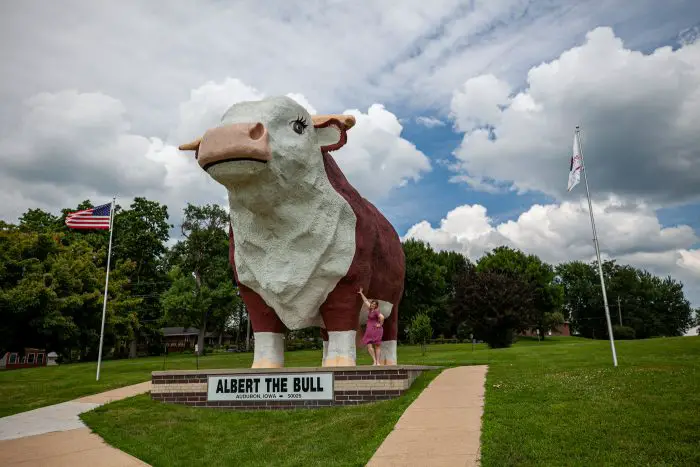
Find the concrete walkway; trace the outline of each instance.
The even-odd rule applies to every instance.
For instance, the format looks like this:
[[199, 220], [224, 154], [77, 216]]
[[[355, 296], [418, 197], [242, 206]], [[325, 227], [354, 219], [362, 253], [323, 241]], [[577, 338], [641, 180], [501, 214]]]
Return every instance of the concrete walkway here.
[[442, 466], [479, 466], [481, 419], [483, 413], [484, 389], [487, 366], [465, 366], [445, 370], [436, 378], [430, 384], [408, 408], [401, 417], [395, 427], [368, 463], [368, 467], [405, 466], [437, 467]]
[[98, 435], [92, 433], [79, 418], [79, 414], [109, 402], [137, 395], [150, 390], [150, 381], [82, 398], [5, 417], [0, 419], [0, 466], [71, 466], [88, 465], [97, 467], [126, 466], [143, 466], [147, 465], [135, 458], [106, 444]]

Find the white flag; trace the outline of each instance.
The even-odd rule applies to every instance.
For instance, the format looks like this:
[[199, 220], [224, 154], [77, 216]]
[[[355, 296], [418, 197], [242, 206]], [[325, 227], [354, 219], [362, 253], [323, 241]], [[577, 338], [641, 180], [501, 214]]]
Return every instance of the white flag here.
[[578, 136], [575, 132], [574, 136], [573, 149], [571, 158], [570, 163], [570, 170], [568, 180], [568, 191], [571, 191], [580, 181], [580, 176], [582, 168], [582, 157], [579, 151]]

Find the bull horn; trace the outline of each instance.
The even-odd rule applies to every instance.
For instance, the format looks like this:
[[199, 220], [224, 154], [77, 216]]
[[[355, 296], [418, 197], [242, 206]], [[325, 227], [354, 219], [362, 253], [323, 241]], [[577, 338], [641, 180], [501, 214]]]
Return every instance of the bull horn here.
[[351, 128], [355, 125], [356, 121], [354, 116], [350, 115], [336, 114], [331, 114], [327, 115], [316, 115], [312, 116], [312, 120], [315, 126], [319, 126], [325, 123], [331, 119], [336, 119], [342, 123], [345, 126], [346, 130]]
[[197, 139], [191, 142], [183, 144], [178, 147], [179, 150], [186, 151], [198, 150], [199, 146], [201, 142], [201, 138], [197, 138]]

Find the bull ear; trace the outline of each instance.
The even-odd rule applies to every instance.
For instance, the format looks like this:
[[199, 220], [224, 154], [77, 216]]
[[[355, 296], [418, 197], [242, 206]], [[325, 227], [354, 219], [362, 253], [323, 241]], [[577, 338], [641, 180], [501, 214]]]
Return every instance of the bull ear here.
[[316, 115], [312, 116], [312, 120], [314, 124], [314, 126], [319, 127], [326, 123], [328, 121], [332, 119], [336, 120], [344, 126], [347, 131], [354, 126], [356, 122], [354, 115], [332, 114], [330, 115]]
[[318, 115], [312, 117], [319, 144], [323, 152], [338, 150], [347, 143], [347, 130], [355, 125], [355, 118], [350, 115]]

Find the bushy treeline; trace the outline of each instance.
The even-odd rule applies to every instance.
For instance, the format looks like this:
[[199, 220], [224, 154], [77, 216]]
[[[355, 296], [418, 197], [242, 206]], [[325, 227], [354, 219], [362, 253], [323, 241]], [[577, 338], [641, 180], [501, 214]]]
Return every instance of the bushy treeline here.
[[[114, 222], [114, 235], [105, 336], [105, 353], [109, 358], [161, 353], [163, 347], [160, 329], [167, 326], [199, 327], [199, 350], [204, 351], [204, 332], [232, 335], [236, 345], [246, 338], [247, 316], [228, 263], [228, 216], [218, 205], [186, 206], [180, 227], [180, 240], [169, 247], [169, 219], [167, 206], [138, 197], [128, 208], [117, 207]], [[474, 264], [457, 252], [435, 252], [425, 243], [409, 240], [404, 243], [407, 264], [405, 293], [400, 309], [400, 339], [420, 336], [468, 338], [472, 335], [497, 347], [509, 345], [519, 332], [538, 330], [542, 336], [566, 320], [582, 336], [605, 339], [607, 335], [597, 271], [592, 264], [573, 262], [552, 267], [534, 256], [504, 247], [496, 248]], [[0, 352], [34, 346], [58, 352], [65, 361], [96, 359], [102, 311], [108, 240], [108, 231], [75, 231], [64, 226], [67, 213], [93, 206], [87, 201], [56, 215], [36, 209], [25, 212], [15, 225], [0, 221]], [[640, 270], [607, 262], [604, 266], [612, 313], [621, 338], [682, 335], [692, 323], [692, 309], [683, 294], [682, 285], [670, 278], [662, 279]], [[308, 337], [315, 332], [296, 332], [295, 337]], [[618, 296], [623, 326], [619, 327]]]
[[[435, 252], [430, 246], [420, 241], [409, 240], [403, 243], [407, 261], [406, 289], [401, 314], [402, 327], [408, 328], [416, 314], [425, 313], [430, 316], [434, 335], [462, 339], [473, 337], [488, 343], [493, 347], [509, 346], [518, 334], [525, 333], [546, 337], [550, 331], [560, 329], [565, 322], [572, 332], [587, 338], [607, 339], [608, 335], [597, 263], [574, 261], [553, 266], [532, 255], [506, 247], [495, 248], [474, 263], [458, 253]], [[683, 335], [696, 323], [690, 303], [684, 296], [682, 284], [670, 277], [660, 278], [646, 271], [606, 260], [603, 269], [615, 337], [622, 339]]]
[[[170, 226], [167, 208], [160, 203], [137, 197], [127, 210], [118, 206], [115, 211], [113, 245], [107, 306], [104, 349], [107, 356], [121, 357], [142, 354], [160, 354], [163, 350], [161, 330], [165, 326], [200, 327], [199, 347], [203, 351], [204, 330], [222, 335], [224, 331], [244, 340], [247, 319], [228, 264], [228, 215], [217, 205], [185, 207], [180, 240], [168, 248]], [[65, 217], [70, 212], [92, 207], [91, 202], [85, 201], [73, 209], [64, 209], [59, 216], [36, 209], [24, 213], [16, 225], [0, 222], [0, 351], [20, 351], [25, 347], [38, 347], [58, 352], [65, 361], [95, 359], [98, 351], [109, 233], [105, 231], [72, 230], [65, 226]]]

